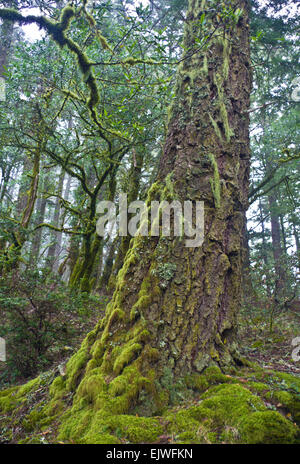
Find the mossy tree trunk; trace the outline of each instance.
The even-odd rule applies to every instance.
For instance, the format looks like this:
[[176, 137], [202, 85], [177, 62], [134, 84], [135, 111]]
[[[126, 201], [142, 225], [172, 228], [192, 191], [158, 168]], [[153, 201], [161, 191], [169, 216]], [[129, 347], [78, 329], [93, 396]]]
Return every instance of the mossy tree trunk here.
[[113, 271], [115, 259], [116, 251], [118, 248], [118, 255], [120, 252], [120, 239], [117, 235], [114, 239], [107, 244], [108, 249], [105, 258], [105, 264], [100, 278], [97, 287], [100, 292], [104, 293], [108, 292], [109, 282]]
[[[248, 3], [243, 0], [231, 1], [236, 11], [235, 19], [222, 20], [217, 13], [221, 3], [202, 2], [201, 9], [197, 0], [190, 0], [185, 32], [185, 54], [178, 71], [176, 94], [171, 110], [167, 137], [156, 183], [149, 190], [148, 201], [161, 199], [198, 200], [205, 202], [205, 237], [203, 245], [197, 248], [185, 248], [182, 238], [160, 237], [136, 237], [132, 239], [122, 268], [118, 274], [115, 291], [104, 318], [88, 336], [80, 349], [69, 361], [64, 384], [66, 389], [75, 390], [74, 409], [87, 402], [104, 412], [118, 414], [131, 410], [133, 405], [140, 405], [140, 412], [146, 403], [151, 414], [169, 401], [172, 389], [185, 374], [203, 371], [207, 366], [217, 365], [223, 368], [240, 363], [236, 345], [236, 318], [240, 306], [243, 248], [243, 235], [248, 197], [249, 157], [249, 100], [251, 85], [251, 70], [249, 44]], [[200, 19], [206, 13], [205, 30], [211, 35], [207, 47], [199, 47]]]
[[[5, 76], [7, 69], [9, 55], [12, 45], [12, 41], [14, 29], [14, 23], [4, 20], [0, 28], [0, 78], [5, 80]], [[1, 178], [2, 176], [0, 187], [0, 206], [2, 210], [2, 203], [6, 193], [10, 177], [11, 177], [12, 166], [8, 165], [5, 169], [3, 164], [1, 168]], [[5, 239], [2, 236], [0, 239], [0, 250], [4, 250], [7, 244]]]
[[[50, 234], [52, 244], [49, 246], [47, 255], [48, 265], [51, 269], [53, 271], [58, 269], [58, 265], [60, 250], [62, 233], [55, 231], [51, 231], [51, 236]], [[60, 197], [62, 197], [64, 181], [65, 177], [65, 172], [62, 168], [59, 176], [57, 192], [58, 195], [55, 201], [55, 205], [54, 209], [52, 222], [55, 227], [59, 228], [60, 226], [61, 206], [61, 202]]]
[[[134, 148], [132, 151], [132, 165], [128, 177], [128, 187], [127, 191], [128, 197], [127, 196], [128, 205], [138, 199], [140, 190], [140, 183], [144, 158], [144, 154], [141, 150], [137, 151]], [[106, 290], [110, 293], [112, 293], [114, 289], [117, 275], [122, 266], [127, 252], [129, 248], [130, 240], [130, 235], [121, 238], [118, 250], [117, 256], [110, 266], [110, 262], [108, 263], [110, 267], [105, 271], [110, 271], [110, 275], [106, 272], [103, 273], [102, 284], [106, 285]], [[128, 216], [128, 222], [131, 218], [130, 214]], [[113, 251], [112, 259], [114, 259], [114, 249]]]
[[[45, 217], [47, 208], [47, 197], [46, 193], [50, 186], [50, 179], [46, 173], [43, 180], [40, 194], [36, 202], [36, 217], [35, 222], [36, 226], [44, 222]], [[42, 241], [42, 228], [40, 228], [35, 232], [33, 241], [31, 245], [29, 260], [29, 266], [33, 268], [37, 265], [39, 258], [41, 249]]]
[[[32, 149], [33, 153], [28, 153], [23, 168], [23, 174], [29, 177], [29, 179], [26, 183], [26, 186], [22, 186], [18, 195], [17, 215], [19, 216], [17, 220], [18, 224], [16, 229], [12, 234], [12, 239], [10, 247], [5, 250], [5, 254], [3, 264], [0, 269], [0, 273], [5, 273], [17, 268], [21, 259], [22, 250], [27, 238], [27, 233], [35, 207], [38, 191], [40, 176], [40, 168], [41, 158], [46, 141], [45, 140], [43, 120], [42, 122], [38, 105], [35, 106], [32, 119], [32, 123], [36, 130], [34, 134], [36, 137], [36, 146]], [[24, 169], [28, 167], [28, 171]]]
[[[96, 278], [93, 276], [96, 264], [96, 260], [103, 245], [103, 238], [96, 234], [96, 208], [97, 192], [93, 199], [93, 205], [90, 209], [90, 215], [89, 217], [91, 225], [90, 231], [83, 236], [83, 245], [69, 280], [70, 287], [76, 288], [80, 288], [80, 291], [89, 293], [95, 285]], [[115, 196], [116, 188], [116, 178], [117, 168], [114, 168], [111, 173], [108, 185], [108, 191], [107, 195], [108, 201], [113, 201]]]
[[[5, 74], [7, 70], [8, 58], [12, 44], [13, 35], [14, 27], [14, 23], [8, 20], [4, 20], [0, 28], [0, 76], [5, 78]], [[8, 1], [10, 2], [6, 1], [2, 2], [5, 7], [10, 7], [17, 8], [17, 3], [13, 0]]]

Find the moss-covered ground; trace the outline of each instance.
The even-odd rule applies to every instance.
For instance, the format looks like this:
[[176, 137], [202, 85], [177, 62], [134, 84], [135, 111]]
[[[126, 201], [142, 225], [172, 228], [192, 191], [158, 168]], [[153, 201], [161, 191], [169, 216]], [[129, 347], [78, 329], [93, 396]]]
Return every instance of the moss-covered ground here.
[[[248, 361], [237, 370], [222, 372], [216, 367], [210, 367], [200, 375], [196, 374], [185, 377], [174, 386], [166, 381], [165, 390], [160, 392], [161, 408], [156, 407], [155, 416], [149, 416], [149, 408], [137, 408], [121, 413], [120, 406], [123, 400], [130, 397], [130, 376], [136, 374], [128, 371], [128, 382], [124, 383], [124, 377], [118, 376], [111, 382], [107, 395], [112, 397], [111, 410], [101, 411], [101, 396], [105, 391], [93, 365], [86, 382], [76, 389], [77, 379], [68, 373], [80, 371], [80, 363], [86, 363], [84, 344], [70, 360], [67, 365], [66, 376], [56, 367], [21, 386], [2, 386], [0, 393], [0, 443], [90, 443], [119, 444], [136, 443], [225, 444], [240, 443], [259, 444], [300, 443], [300, 365], [291, 358], [292, 349], [291, 341], [298, 333], [299, 322], [297, 313], [284, 313], [277, 318], [270, 334], [268, 319], [261, 311], [257, 312], [241, 312], [239, 323], [239, 348]], [[82, 395], [86, 400], [80, 399], [80, 388], [87, 390], [89, 394]]]
[[132, 414], [113, 414], [96, 409], [89, 403], [78, 404], [75, 411], [71, 407], [74, 395], [65, 390], [63, 378], [53, 371], [44, 374], [20, 387], [14, 387], [0, 392], [0, 443], [80, 443], [117, 444], [136, 443], [225, 444], [259, 444], [300, 443], [300, 376], [264, 369], [255, 364], [224, 374], [216, 367], [210, 367], [201, 375], [196, 374], [186, 377], [182, 383], [182, 387], [175, 397], [174, 404], [161, 410], [159, 414], [153, 417], [144, 417], [134, 410]]

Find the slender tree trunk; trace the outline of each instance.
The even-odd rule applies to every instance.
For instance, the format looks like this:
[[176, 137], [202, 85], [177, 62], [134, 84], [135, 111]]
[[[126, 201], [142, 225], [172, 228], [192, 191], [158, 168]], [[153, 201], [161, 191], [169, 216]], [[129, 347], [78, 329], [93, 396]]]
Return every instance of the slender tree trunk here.
[[266, 284], [267, 294], [271, 299], [272, 294], [272, 290], [270, 285], [271, 283], [270, 275], [269, 270], [269, 263], [268, 254], [267, 243], [266, 238], [265, 223], [263, 215], [263, 209], [261, 199], [259, 201], [259, 207], [260, 221], [262, 232], [261, 231], [262, 241], [262, 250], [261, 255], [266, 271]]
[[[61, 240], [61, 236], [62, 236], [60, 232], [52, 231], [51, 236], [50, 234], [50, 239], [52, 243], [48, 248], [47, 259], [49, 263], [50, 268], [54, 271], [54, 266], [58, 261], [60, 244]], [[60, 227], [60, 216], [61, 212], [60, 201], [60, 197], [62, 196], [64, 180], [65, 176], [65, 172], [62, 168], [60, 173], [58, 182], [57, 191], [58, 197], [56, 198], [55, 205], [52, 222], [53, 226]], [[56, 268], [57, 269], [58, 265]]]
[[[14, 22], [5, 20], [3, 20], [0, 29], [0, 78], [5, 79], [5, 74], [8, 63], [9, 54], [11, 49], [14, 29]], [[2, 182], [0, 192], [0, 207], [2, 207], [2, 203], [6, 193], [11, 171], [13, 166], [7, 166], [6, 171], [2, 171]], [[5, 7], [9, 6], [10, 7], [16, 8], [16, 2], [13, 0], [9, 1], [11, 2], [5, 1], [3, 3]], [[7, 245], [7, 241], [0, 238], [0, 251], [4, 251]]]
[[274, 299], [275, 303], [279, 303], [284, 291], [285, 283], [285, 276], [283, 264], [283, 252], [281, 243], [280, 224], [280, 220], [278, 212], [278, 207], [276, 198], [274, 190], [268, 197], [271, 219], [271, 225], [272, 247], [274, 261], [275, 273], [276, 274], [275, 287]]
[[70, 277], [73, 273], [77, 262], [79, 258], [79, 250], [81, 246], [81, 239], [77, 236], [72, 234], [69, 244], [67, 252], [67, 256], [63, 262], [59, 265], [58, 271], [59, 275], [63, 276], [63, 279], [68, 282], [69, 286], [70, 284]]
[[[100, 250], [103, 245], [103, 237], [98, 236], [95, 232], [88, 234], [83, 237], [83, 241], [82, 248], [78, 257], [70, 278], [69, 283], [70, 287], [79, 288], [83, 292], [89, 293], [96, 283], [96, 277], [92, 278], [96, 264], [96, 260]], [[116, 188], [116, 169], [111, 174], [108, 190], [108, 194], [107, 196], [109, 201], [113, 201], [115, 196]]]
[[280, 222], [281, 232], [283, 247], [283, 252], [286, 257], [288, 254], [287, 248], [286, 233], [284, 222], [284, 215], [282, 214], [280, 214], [279, 217]]
[[[69, 261], [70, 263], [69, 255], [60, 263], [61, 254], [62, 250], [62, 240], [63, 236], [62, 232], [58, 232], [57, 235], [57, 241], [55, 255], [57, 258], [54, 262], [53, 268], [53, 272], [57, 272], [59, 275], [63, 275], [66, 269], [66, 266]], [[65, 201], [68, 201], [70, 194], [72, 181], [72, 177], [71, 176], [67, 176], [67, 180], [65, 189], [64, 194], [63, 196]], [[61, 220], [60, 224], [62, 227], [64, 226], [66, 211], [64, 209], [61, 215]], [[70, 242], [70, 248], [72, 248], [71, 246], [71, 242], [73, 238], [74, 237], [71, 237]]]
[[9, 183], [11, 178], [11, 174], [13, 169], [13, 165], [11, 164], [7, 166], [2, 171], [2, 180], [0, 188], [0, 207], [2, 207], [3, 201], [7, 192]]
[[293, 236], [294, 234], [294, 236], [296, 248], [296, 253], [298, 266], [299, 272], [300, 270], [300, 242], [299, 235], [297, 229], [297, 224], [294, 216], [292, 216]]
[[[36, 266], [38, 262], [41, 246], [43, 229], [39, 227], [36, 231], [32, 239], [32, 244], [30, 254], [30, 266]], [[46, 196], [41, 193], [36, 203], [36, 219], [35, 223], [38, 225], [44, 222], [45, 214], [46, 214], [47, 200]], [[42, 189], [46, 192], [49, 186], [49, 179], [46, 175], [42, 185]]]
[[[37, 146], [34, 152], [34, 157], [32, 165], [32, 169], [30, 178], [29, 187], [26, 193], [21, 188], [22, 192], [19, 196], [19, 199], [17, 207], [17, 211], [21, 217], [19, 219], [19, 226], [12, 234], [12, 244], [7, 250], [3, 267], [0, 272], [8, 272], [13, 269], [18, 267], [19, 262], [23, 246], [26, 240], [26, 235], [27, 231], [35, 205], [36, 201], [39, 182], [40, 168], [40, 162], [42, 146], [42, 139], [37, 144]], [[27, 165], [25, 162], [24, 167]]]
[[268, 260], [267, 245], [266, 241], [265, 222], [263, 217], [263, 213], [261, 200], [259, 200], [259, 205], [260, 221], [262, 232], [261, 234], [262, 238], [262, 256], [265, 266], [268, 266]]
[[[14, 27], [14, 22], [12, 21], [4, 20], [0, 28], [0, 77], [5, 78], [5, 73], [7, 66], [8, 62], [8, 58], [10, 51], [12, 43]], [[13, 0], [3, 2], [5, 7], [16, 8], [17, 2]]]
[[15, 216], [17, 220], [21, 217], [24, 210], [26, 206], [27, 200], [27, 193], [30, 187], [30, 179], [28, 175], [32, 169], [33, 165], [32, 161], [29, 156], [25, 156], [25, 158], [23, 163], [21, 176], [20, 178], [18, 195], [16, 205], [16, 212]]
[[[126, 236], [121, 238], [120, 244], [117, 255], [114, 262], [109, 261], [104, 278], [101, 279], [101, 283], [106, 285], [109, 292], [113, 292], [115, 285], [116, 277], [123, 264], [126, 254], [128, 250], [131, 238], [130, 236]], [[143, 163], [143, 153], [133, 150], [133, 159], [131, 169], [128, 178], [128, 196], [127, 198], [128, 204], [138, 199], [140, 187], [140, 182]], [[109, 269], [110, 271], [110, 275], [106, 274]], [[127, 219], [130, 220], [130, 214]], [[114, 247], [116, 244], [114, 241]], [[116, 252], [113, 249], [113, 253]], [[114, 253], [112, 257], [113, 260]]]
[[[108, 253], [106, 258], [104, 267], [103, 272], [100, 279], [98, 287], [99, 290], [104, 293], [107, 291], [108, 284], [112, 273], [114, 264], [115, 254], [119, 239], [119, 237], [116, 237], [109, 245], [108, 249]], [[120, 249], [119, 252], [120, 254]]]

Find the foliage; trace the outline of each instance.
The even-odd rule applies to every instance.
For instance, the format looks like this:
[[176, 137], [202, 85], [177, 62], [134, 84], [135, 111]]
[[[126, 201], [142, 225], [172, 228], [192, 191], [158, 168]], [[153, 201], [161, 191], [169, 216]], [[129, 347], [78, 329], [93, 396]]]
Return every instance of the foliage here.
[[5, 369], [1, 374], [1, 382], [12, 381], [19, 377], [26, 378], [31, 377], [68, 354], [84, 327], [84, 321], [88, 319], [95, 304], [99, 305], [100, 301], [94, 297], [89, 297], [85, 294], [81, 295], [68, 289], [54, 276], [45, 271], [34, 270], [23, 273], [15, 273], [0, 279], [0, 297], [1, 319], [0, 336], [6, 339], [8, 360]]

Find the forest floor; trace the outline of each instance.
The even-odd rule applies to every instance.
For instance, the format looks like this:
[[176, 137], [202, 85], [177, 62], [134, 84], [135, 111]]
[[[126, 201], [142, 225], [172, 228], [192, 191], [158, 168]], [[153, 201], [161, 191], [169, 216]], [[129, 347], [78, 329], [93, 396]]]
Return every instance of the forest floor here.
[[[279, 412], [282, 417], [297, 428], [289, 409], [283, 402], [281, 393], [292, 395], [294, 399], [299, 397], [300, 363], [292, 360], [292, 339], [299, 335], [299, 314], [289, 311], [279, 315], [274, 321], [271, 333], [269, 319], [260, 315], [241, 314], [239, 322], [239, 346], [242, 355], [260, 367], [260, 372], [245, 368], [235, 375], [224, 375], [220, 373], [213, 372], [212, 383], [208, 380], [212, 392], [219, 401], [218, 393], [223, 389], [228, 401], [232, 392], [230, 388], [242, 389], [244, 385], [251, 394], [259, 396], [268, 410]], [[40, 375], [40, 381], [37, 387], [27, 393], [27, 401], [14, 412], [14, 426], [0, 426], [0, 443], [65, 443], [65, 441], [57, 441], [57, 430], [60, 424], [54, 421], [51, 425], [38, 432], [32, 423], [26, 419], [34, 410], [38, 410], [47, 400], [49, 393], [49, 386], [59, 373], [59, 366], [64, 364], [67, 360], [60, 359], [48, 372]], [[199, 443], [198, 439], [199, 430], [188, 437], [177, 428], [178, 417], [186, 418], [187, 423], [193, 423], [189, 415], [191, 410], [198, 407], [203, 402], [212, 400], [207, 396], [207, 390], [200, 392], [196, 389], [194, 398], [174, 407], [164, 415], [155, 419], [163, 432], [153, 440], [141, 441], [145, 443], [171, 444], [176, 443]], [[209, 433], [203, 432], [200, 443], [236, 443], [237, 430], [233, 427], [221, 428]], [[132, 440], [126, 436], [118, 436], [119, 443], [124, 444], [137, 442]], [[3, 424], [8, 424], [10, 414], [0, 417]], [[72, 402], [72, 395], [64, 401], [71, 406]], [[284, 374], [293, 375], [297, 380], [297, 384], [289, 377]], [[18, 379], [17, 385], [23, 383], [25, 379]], [[297, 403], [295, 411], [299, 409], [299, 399]], [[90, 328], [92, 321], [89, 322], [86, 328]], [[73, 346], [74, 352], [78, 346]], [[81, 342], [77, 339], [76, 345]], [[269, 440], [267, 434], [265, 440]]]
[[270, 329], [270, 319], [261, 315], [250, 316], [240, 315], [239, 334], [239, 346], [243, 355], [252, 361], [258, 363], [263, 369], [271, 369], [292, 374], [300, 375], [300, 362], [293, 361], [292, 356], [293, 347], [292, 342], [293, 339], [300, 336], [300, 312], [288, 310], [277, 317], [273, 323], [272, 332]]

